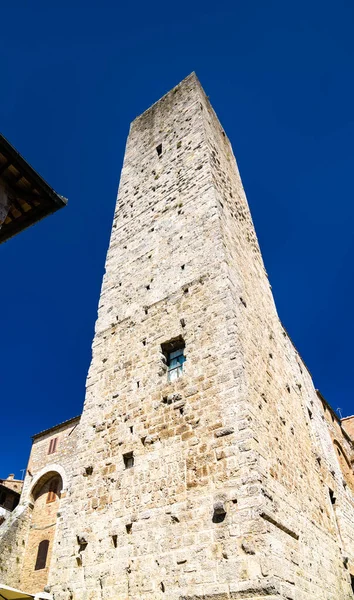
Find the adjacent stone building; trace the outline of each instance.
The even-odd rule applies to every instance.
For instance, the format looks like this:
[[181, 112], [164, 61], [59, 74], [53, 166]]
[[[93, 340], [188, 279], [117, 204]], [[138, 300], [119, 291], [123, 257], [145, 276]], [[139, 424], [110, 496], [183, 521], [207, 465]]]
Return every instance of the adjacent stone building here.
[[353, 598], [354, 558], [354, 509], [352, 420], [338, 417], [313, 385], [310, 375], [278, 317], [231, 145], [194, 73], [132, 123], [126, 149], [100, 299], [83, 415], [35, 437], [20, 504], [2, 530], [0, 565], [5, 583], [34, 591], [47, 584], [55, 600], [226, 600], [231, 599], [348, 600]]
[[22, 489], [23, 481], [14, 479], [14, 474], [10, 474], [6, 479], [0, 479], [0, 525], [2, 524], [19, 503], [21, 491]]
[[20, 503], [0, 529], [0, 582], [34, 593], [41, 591], [47, 584], [54, 542], [61, 535], [57, 533], [59, 508], [64, 502], [72, 483], [72, 475], [76, 463], [77, 429], [81, 417], [76, 417], [34, 436]]

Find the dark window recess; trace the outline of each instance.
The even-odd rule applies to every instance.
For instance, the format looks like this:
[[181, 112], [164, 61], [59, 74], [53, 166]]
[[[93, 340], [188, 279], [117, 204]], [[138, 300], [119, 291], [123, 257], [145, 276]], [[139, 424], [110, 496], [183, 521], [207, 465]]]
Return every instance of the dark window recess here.
[[332, 506], [333, 504], [334, 506], [336, 502], [336, 498], [334, 494], [333, 490], [329, 489], [329, 494]]
[[226, 517], [226, 510], [225, 510], [223, 502], [219, 501], [217, 501], [214, 505], [212, 521], [214, 522], [212, 523], [220, 523], [224, 521]]
[[114, 548], [117, 548], [117, 535], [112, 535], [112, 540]]
[[130, 452], [125, 454], [124, 453], [123, 458], [124, 464], [126, 469], [132, 468], [134, 465], [134, 459], [133, 452]]
[[185, 353], [185, 343], [182, 337], [174, 339], [161, 345], [162, 352], [165, 357], [166, 363], [168, 370], [168, 380], [173, 381], [180, 377], [183, 374], [184, 364], [186, 360]]
[[5, 521], [5, 517], [2, 517], [1, 515], [0, 520], [0, 527]]
[[162, 143], [160, 143], [156, 148], [157, 153], [160, 158], [162, 154]]
[[218, 523], [222, 523], [225, 520], [226, 516], [226, 512], [222, 513], [215, 513], [215, 511], [212, 518], [212, 522], [218, 524]]
[[54, 438], [50, 440], [49, 448], [48, 453], [49, 454], [55, 453], [56, 451], [58, 438]]
[[45, 568], [46, 564], [49, 546], [49, 540], [42, 540], [39, 545], [38, 548], [37, 556], [35, 566], [35, 570], [40, 570]]
[[54, 502], [57, 498], [58, 492], [59, 483], [58, 479], [53, 479], [50, 483], [46, 503], [50, 503]]
[[2, 492], [0, 496], [0, 505], [4, 505], [6, 500], [7, 496], [6, 492]]
[[351, 587], [354, 595], [354, 575], [351, 574], [350, 577], [351, 583]]
[[132, 523], [128, 523], [130, 524], [126, 524], [126, 530], [127, 534], [131, 534], [132, 532]]

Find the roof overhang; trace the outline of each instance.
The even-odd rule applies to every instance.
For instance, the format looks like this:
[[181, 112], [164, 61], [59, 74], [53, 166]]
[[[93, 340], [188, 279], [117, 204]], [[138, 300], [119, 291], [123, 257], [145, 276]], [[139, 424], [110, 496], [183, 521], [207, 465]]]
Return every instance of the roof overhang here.
[[26, 161], [0, 133], [0, 182], [8, 199], [8, 210], [4, 220], [0, 226], [0, 244], [45, 217], [55, 212], [67, 204], [67, 199], [57, 194], [44, 180]]
[[19, 590], [10, 587], [0, 583], [0, 600], [54, 600], [51, 594], [45, 592], [41, 592], [36, 594], [28, 594]]
[[0, 599], [11, 600], [32, 599], [34, 598], [34, 595], [30, 595], [10, 587], [0, 584]]

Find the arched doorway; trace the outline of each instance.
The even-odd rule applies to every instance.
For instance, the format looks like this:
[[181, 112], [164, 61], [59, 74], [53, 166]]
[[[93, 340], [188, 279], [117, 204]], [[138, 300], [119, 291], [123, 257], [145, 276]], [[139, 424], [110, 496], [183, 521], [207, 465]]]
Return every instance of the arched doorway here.
[[50, 471], [42, 475], [31, 490], [31, 498], [34, 505], [21, 575], [21, 588], [27, 590], [31, 593], [35, 593], [42, 590], [47, 583], [55, 534], [57, 517], [60, 501], [61, 492], [63, 487], [63, 482], [60, 474], [54, 471]]

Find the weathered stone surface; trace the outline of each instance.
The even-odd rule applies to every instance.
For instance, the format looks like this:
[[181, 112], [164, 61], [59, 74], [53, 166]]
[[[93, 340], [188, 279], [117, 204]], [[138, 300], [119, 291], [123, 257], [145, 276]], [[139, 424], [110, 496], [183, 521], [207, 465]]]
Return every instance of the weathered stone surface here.
[[220, 437], [226, 436], [231, 434], [234, 433], [234, 428], [232, 427], [225, 427], [215, 431], [215, 437], [219, 438]]
[[[354, 572], [353, 442], [324, 400], [317, 394], [308, 371], [279, 321], [231, 146], [194, 74], [190, 76], [132, 123], [127, 144], [101, 294], [83, 415], [75, 433], [74, 463], [65, 463], [70, 473], [66, 497], [62, 498], [47, 580], [57, 600], [152, 600], [257, 598], [309, 600], [349, 600], [352, 596], [349, 574]], [[32, 523], [27, 506], [27, 516], [0, 550], [3, 563], [7, 565], [6, 583], [12, 584], [15, 571], [8, 545], [23, 562], [22, 538]], [[185, 346], [183, 376], [170, 383], [162, 345], [182, 336]], [[77, 535], [89, 540], [84, 550], [79, 548]], [[43, 466], [33, 461], [33, 475]], [[215, 504], [226, 512], [215, 514]], [[31, 490], [29, 474], [24, 487]]]

